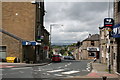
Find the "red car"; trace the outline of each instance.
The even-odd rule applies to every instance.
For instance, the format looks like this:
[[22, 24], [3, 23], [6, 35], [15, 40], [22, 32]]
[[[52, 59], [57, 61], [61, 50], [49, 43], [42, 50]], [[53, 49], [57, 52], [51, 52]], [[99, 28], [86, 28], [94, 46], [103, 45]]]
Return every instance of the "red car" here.
[[60, 55], [53, 55], [52, 57], [52, 61], [55, 62], [61, 62], [61, 58]]

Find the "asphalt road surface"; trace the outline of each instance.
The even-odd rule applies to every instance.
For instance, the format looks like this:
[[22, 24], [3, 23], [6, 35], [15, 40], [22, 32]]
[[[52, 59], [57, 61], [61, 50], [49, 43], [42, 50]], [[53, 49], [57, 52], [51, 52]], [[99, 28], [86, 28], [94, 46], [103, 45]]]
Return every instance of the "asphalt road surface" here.
[[50, 63], [50, 64], [42, 66], [26, 67], [15, 68], [5, 69], [0, 69], [2, 71], [2, 75], [1, 73], [0, 76], [1, 74], [3, 78], [39, 78], [39, 80], [41, 79], [42, 80], [50, 80], [62, 78], [71, 78], [77, 76], [83, 76], [88, 74], [88, 72], [89, 74], [92, 68], [91, 67], [91, 63], [90, 65], [91, 60], [83, 60], [79, 61], [71, 60], [64, 60], [66, 61], [58, 62]]

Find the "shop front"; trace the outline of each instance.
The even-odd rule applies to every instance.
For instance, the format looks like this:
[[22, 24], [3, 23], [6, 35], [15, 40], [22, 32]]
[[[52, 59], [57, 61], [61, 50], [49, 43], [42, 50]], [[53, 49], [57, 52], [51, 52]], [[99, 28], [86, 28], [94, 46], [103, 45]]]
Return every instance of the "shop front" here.
[[113, 25], [112, 37], [116, 39], [115, 40], [117, 45], [117, 52], [116, 57], [117, 55], [116, 60], [117, 66], [116, 64], [117, 68], [117, 72], [120, 73], [120, 23], [118, 24], [114, 26]]
[[90, 59], [94, 59], [95, 58], [99, 59], [99, 48], [97, 47], [87, 47], [88, 55], [89, 60]]

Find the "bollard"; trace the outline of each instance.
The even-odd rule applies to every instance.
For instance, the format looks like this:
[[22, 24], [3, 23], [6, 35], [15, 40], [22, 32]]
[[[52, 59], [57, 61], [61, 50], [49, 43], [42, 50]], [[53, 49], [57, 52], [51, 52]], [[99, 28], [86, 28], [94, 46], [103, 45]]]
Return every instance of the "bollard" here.
[[105, 80], [108, 78], [105, 76], [103, 76], [102, 79]]

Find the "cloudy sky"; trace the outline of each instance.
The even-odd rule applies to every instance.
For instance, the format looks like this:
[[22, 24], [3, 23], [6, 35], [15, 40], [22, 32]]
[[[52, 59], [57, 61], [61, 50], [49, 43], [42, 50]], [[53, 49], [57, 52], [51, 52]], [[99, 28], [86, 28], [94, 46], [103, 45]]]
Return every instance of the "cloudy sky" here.
[[[50, 31], [50, 25], [53, 24], [59, 24], [57, 25], [52, 26], [52, 43], [76, 43], [77, 41], [81, 41], [88, 37], [89, 34], [98, 34], [99, 32], [99, 27], [103, 25], [103, 22], [104, 18], [108, 17], [108, 9], [109, 9], [108, 5], [109, 3], [107, 2], [45, 2], [45, 8], [46, 12], [45, 19], [45, 26], [48, 31]], [[110, 17], [112, 17], [112, 3], [110, 3], [110, 13]], [[61, 26], [62, 25], [64, 26]]]

